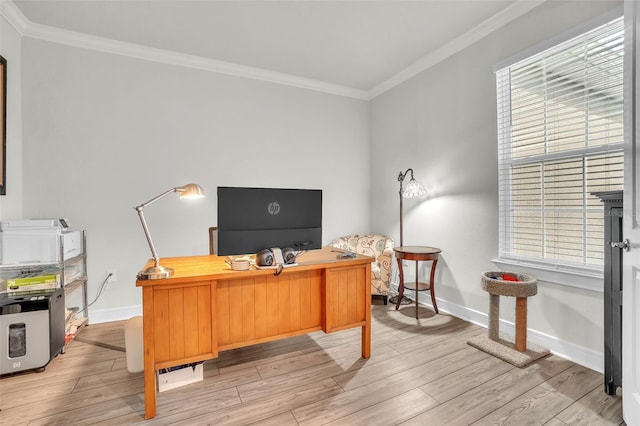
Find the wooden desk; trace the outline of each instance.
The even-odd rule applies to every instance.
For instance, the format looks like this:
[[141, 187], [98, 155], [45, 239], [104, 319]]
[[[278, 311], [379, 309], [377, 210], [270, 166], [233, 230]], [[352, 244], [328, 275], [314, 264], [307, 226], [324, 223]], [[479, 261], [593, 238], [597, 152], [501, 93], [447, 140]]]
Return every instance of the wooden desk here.
[[[394, 248], [395, 255], [397, 260], [400, 277], [399, 292], [398, 299], [396, 305], [396, 310], [398, 309], [402, 300], [405, 288], [415, 291], [415, 301], [416, 319], [418, 319], [418, 291], [429, 290], [435, 314], [439, 313], [436, 302], [434, 291], [435, 282], [434, 282], [436, 266], [441, 250], [438, 248], [422, 246], [402, 246]], [[402, 262], [402, 260], [411, 260], [415, 261], [415, 275], [416, 281], [412, 283], [405, 283]], [[419, 282], [419, 270], [418, 265], [420, 261], [432, 261], [429, 284]]]
[[306, 252], [298, 258], [298, 266], [287, 268], [278, 276], [274, 276], [274, 270], [232, 271], [225, 262], [226, 257], [212, 255], [161, 259], [161, 265], [174, 268], [174, 275], [167, 279], [136, 281], [136, 286], [143, 288], [143, 307], [145, 419], [153, 418], [156, 413], [156, 373], [158, 369], [217, 358], [219, 352], [321, 330], [327, 333], [362, 326], [362, 358], [370, 358], [371, 320], [371, 257], [358, 255], [353, 259], [337, 259], [335, 249], [325, 248]]

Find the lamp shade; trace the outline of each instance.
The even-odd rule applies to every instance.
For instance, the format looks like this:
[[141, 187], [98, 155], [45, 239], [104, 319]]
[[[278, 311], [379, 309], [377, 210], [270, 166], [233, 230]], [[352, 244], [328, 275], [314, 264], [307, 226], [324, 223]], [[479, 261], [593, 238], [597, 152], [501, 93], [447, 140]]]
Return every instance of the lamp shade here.
[[418, 182], [412, 177], [409, 182], [403, 190], [402, 195], [405, 198], [420, 198], [426, 195], [426, 189]]
[[190, 183], [182, 187], [176, 188], [176, 192], [180, 194], [180, 198], [201, 198], [205, 196], [204, 189], [199, 185], [194, 183]]

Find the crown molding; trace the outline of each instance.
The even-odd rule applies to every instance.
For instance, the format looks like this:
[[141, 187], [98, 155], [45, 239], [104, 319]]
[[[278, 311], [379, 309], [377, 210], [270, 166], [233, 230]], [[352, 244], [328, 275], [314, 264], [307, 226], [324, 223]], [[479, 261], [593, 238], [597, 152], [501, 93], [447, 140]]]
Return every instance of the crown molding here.
[[28, 20], [15, 5], [11, 0], [2, 0], [0, 11], [21, 36], [75, 47], [144, 60], [234, 76], [299, 88], [362, 100], [369, 100], [367, 91], [273, 71], [252, 67], [166, 50], [75, 32], [35, 23]]
[[23, 36], [75, 47], [160, 63], [179, 66], [278, 84], [363, 100], [368, 100], [368, 93], [364, 91], [282, 73], [191, 55], [95, 36], [69, 31], [34, 23], [29, 23]]
[[4, 17], [11, 26], [21, 35], [23, 35], [29, 22], [26, 18], [11, 0], [0, 0], [0, 16]]
[[543, 3], [548, 0], [519, 0], [504, 10], [433, 52], [421, 58], [413, 64], [368, 91], [288, 74], [191, 55], [70, 31], [31, 22], [22, 13], [11, 0], [0, 0], [0, 12], [21, 36], [75, 47], [144, 60], [190, 68], [267, 82], [368, 101], [399, 85], [460, 51]]
[[369, 91], [369, 99], [371, 100], [398, 85], [408, 80], [431, 67], [441, 62], [490, 34], [498, 29], [532, 10], [543, 3], [548, 0], [519, 0], [497, 14], [486, 20], [461, 36], [454, 39], [445, 45], [431, 53], [424, 56], [411, 65], [375, 87]]

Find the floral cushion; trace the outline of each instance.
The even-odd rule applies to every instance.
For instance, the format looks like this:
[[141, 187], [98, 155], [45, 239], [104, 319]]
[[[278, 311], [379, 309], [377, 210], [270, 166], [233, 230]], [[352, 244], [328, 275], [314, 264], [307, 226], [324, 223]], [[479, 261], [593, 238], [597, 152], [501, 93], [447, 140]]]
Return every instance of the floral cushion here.
[[372, 294], [388, 295], [389, 291], [389, 284], [391, 276], [391, 264], [394, 254], [394, 241], [387, 237], [382, 235], [372, 234], [362, 235], [354, 234], [335, 239], [329, 245], [333, 247], [354, 252], [368, 256], [374, 257], [376, 260], [372, 263], [371, 268], [372, 278], [371, 276]]

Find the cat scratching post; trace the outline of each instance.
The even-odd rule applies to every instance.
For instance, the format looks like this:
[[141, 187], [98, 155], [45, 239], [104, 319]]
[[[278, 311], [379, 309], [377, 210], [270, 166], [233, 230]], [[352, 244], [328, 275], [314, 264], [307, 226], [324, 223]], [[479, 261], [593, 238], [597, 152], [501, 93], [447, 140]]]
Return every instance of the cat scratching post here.
[[499, 341], [499, 312], [500, 296], [505, 296], [516, 297], [515, 344], [516, 351], [525, 352], [527, 348], [527, 298], [537, 294], [537, 280], [529, 275], [521, 274], [510, 274], [499, 272], [488, 272], [482, 275], [482, 288], [490, 294], [489, 319], [488, 333], [490, 340]]
[[[533, 344], [527, 344], [527, 298], [537, 293], [537, 280], [533, 277], [523, 274], [512, 274], [500, 272], [487, 272], [482, 275], [481, 287], [490, 294], [488, 333], [474, 336], [466, 343], [483, 351], [521, 368], [525, 367], [532, 362], [549, 354], [549, 350]], [[516, 297], [515, 340], [505, 336], [500, 337], [499, 326], [499, 308], [501, 296]]]

